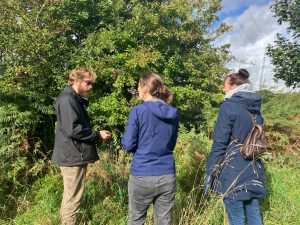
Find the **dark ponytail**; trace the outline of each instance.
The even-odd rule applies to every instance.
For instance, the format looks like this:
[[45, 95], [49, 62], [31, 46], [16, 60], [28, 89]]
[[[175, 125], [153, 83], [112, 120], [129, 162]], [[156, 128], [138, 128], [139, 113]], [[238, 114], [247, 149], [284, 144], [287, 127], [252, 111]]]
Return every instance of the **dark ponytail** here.
[[238, 73], [233, 73], [225, 77], [225, 81], [228, 77], [230, 79], [229, 83], [232, 85], [242, 85], [240, 84], [250, 83], [249, 76], [250, 76], [249, 72], [245, 69], [239, 69]]
[[149, 89], [149, 91], [150, 95], [154, 97], [162, 100], [169, 104], [173, 101], [173, 95], [172, 93], [167, 86], [164, 85], [162, 78], [158, 75], [154, 73], [148, 73], [141, 77], [139, 82], [140, 84], [140, 85], [144, 86], [146, 85]]

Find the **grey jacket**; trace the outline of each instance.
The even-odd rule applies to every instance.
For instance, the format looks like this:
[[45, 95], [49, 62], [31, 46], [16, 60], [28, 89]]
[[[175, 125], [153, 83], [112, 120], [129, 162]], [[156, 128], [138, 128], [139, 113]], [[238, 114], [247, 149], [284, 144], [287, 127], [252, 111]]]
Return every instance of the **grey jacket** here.
[[88, 101], [84, 99], [74, 91], [73, 87], [66, 87], [56, 100], [55, 107], [57, 118], [57, 123], [55, 140], [52, 158], [52, 162], [61, 166], [72, 166], [81, 165], [93, 162], [99, 159], [96, 148], [95, 141], [99, 140], [99, 136], [97, 132], [92, 130], [92, 127], [86, 109], [88, 105]]

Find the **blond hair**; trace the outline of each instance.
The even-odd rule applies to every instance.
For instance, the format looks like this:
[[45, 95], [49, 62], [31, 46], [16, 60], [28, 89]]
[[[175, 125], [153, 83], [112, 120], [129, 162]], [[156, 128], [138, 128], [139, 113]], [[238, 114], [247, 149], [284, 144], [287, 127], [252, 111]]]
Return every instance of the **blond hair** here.
[[94, 71], [91, 69], [86, 68], [82, 67], [78, 67], [71, 70], [71, 72], [69, 74], [69, 78], [68, 83], [70, 86], [73, 85], [74, 81], [80, 79], [82, 79], [86, 77], [91, 77], [94, 83], [97, 77]]

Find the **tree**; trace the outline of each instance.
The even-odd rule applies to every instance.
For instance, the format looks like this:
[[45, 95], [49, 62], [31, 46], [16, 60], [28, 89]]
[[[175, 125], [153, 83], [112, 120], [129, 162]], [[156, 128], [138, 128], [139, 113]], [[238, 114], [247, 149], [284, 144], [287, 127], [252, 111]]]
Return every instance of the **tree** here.
[[[229, 28], [224, 25], [215, 26], [216, 14], [220, 8], [220, 1], [166, 0], [145, 1], [141, 0], [108, 0], [1, 0], [0, 5], [0, 116], [0, 170], [3, 171], [0, 178], [1, 193], [8, 193], [12, 186], [21, 191], [23, 187], [47, 170], [47, 164], [53, 144], [55, 121], [53, 102], [60, 92], [66, 85], [66, 73], [77, 65], [95, 68], [98, 77], [91, 96], [91, 104], [89, 109], [95, 128], [106, 128], [114, 132], [114, 149], [120, 148], [119, 138], [124, 129], [129, 110], [138, 102], [137, 98], [128, 93], [128, 89], [136, 88], [139, 77], [146, 72], [156, 72], [164, 75], [165, 82], [174, 90], [175, 100], [174, 105], [179, 108], [182, 126], [199, 130], [204, 129], [211, 120], [208, 112], [214, 103], [220, 99], [218, 94], [220, 79], [227, 70], [224, 66], [229, 59], [227, 44], [216, 48], [212, 43]], [[1, 199], [4, 195], [0, 195], [1, 202], [8, 202]]]
[[279, 23], [287, 22], [289, 23], [288, 32], [292, 33], [293, 41], [290, 41], [286, 38], [279, 34], [277, 34], [277, 38], [274, 45], [268, 45], [267, 49], [267, 53], [271, 58], [271, 62], [275, 65], [274, 74], [275, 78], [284, 80], [286, 85], [289, 87], [300, 87], [300, 41], [300, 4], [300, 0], [275, 0], [272, 10], [274, 11]]

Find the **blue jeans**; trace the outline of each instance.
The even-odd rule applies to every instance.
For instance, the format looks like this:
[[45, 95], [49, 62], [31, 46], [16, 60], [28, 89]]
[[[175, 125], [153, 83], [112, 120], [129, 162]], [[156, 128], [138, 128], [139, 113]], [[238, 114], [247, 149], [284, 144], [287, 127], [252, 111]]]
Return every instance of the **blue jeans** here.
[[224, 199], [224, 203], [226, 210], [228, 218], [228, 221], [230, 225], [242, 225], [246, 224], [246, 218], [247, 220], [247, 224], [250, 225], [263, 225], [260, 213], [259, 204], [259, 200], [254, 198], [249, 200], [244, 201], [240, 201], [232, 199]]

